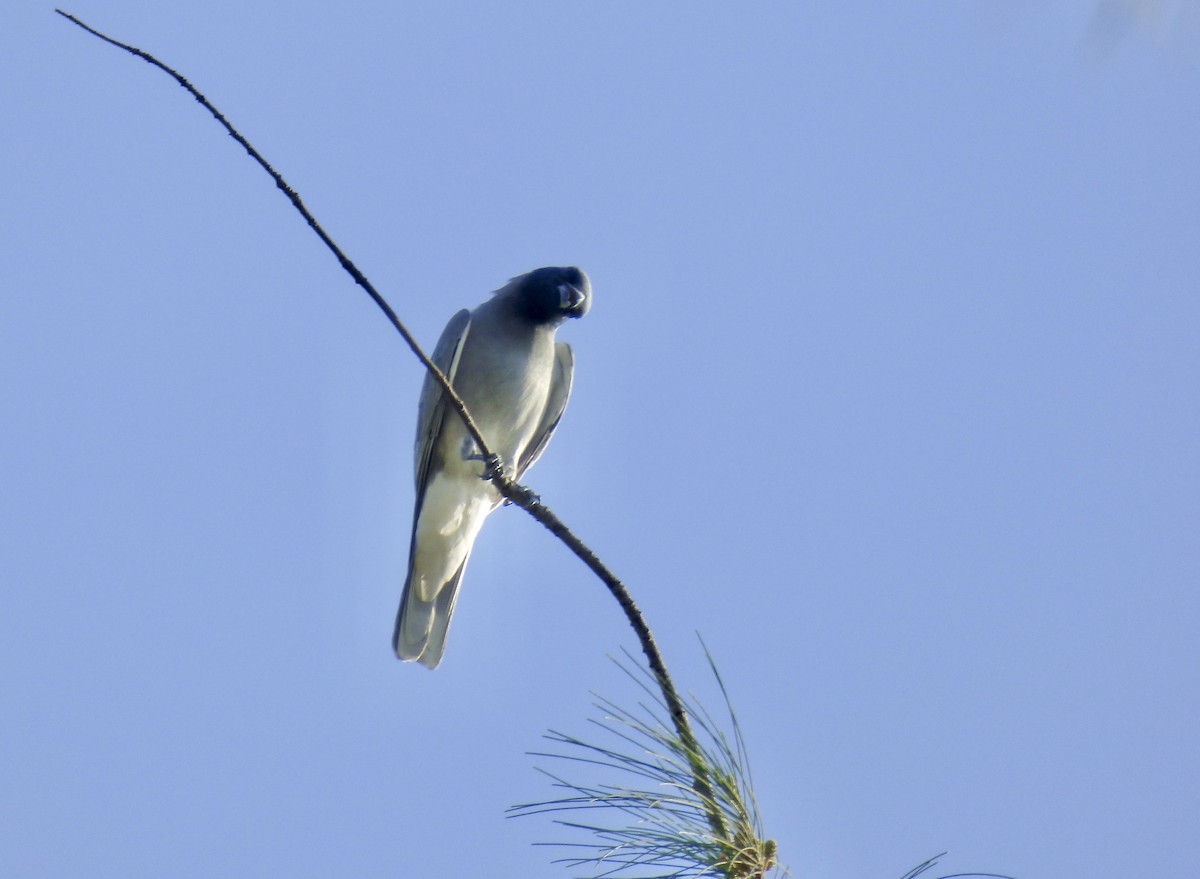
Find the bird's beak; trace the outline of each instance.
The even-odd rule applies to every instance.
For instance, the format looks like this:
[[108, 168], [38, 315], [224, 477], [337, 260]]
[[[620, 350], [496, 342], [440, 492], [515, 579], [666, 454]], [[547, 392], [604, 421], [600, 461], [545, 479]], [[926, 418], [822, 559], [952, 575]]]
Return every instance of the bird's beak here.
[[586, 279], [583, 286], [579, 287], [566, 283], [560, 284], [557, 289], [560, 295], [560, 302], [562, 310], [571, 317], [582, 317], [590, 307], [590, 292]]

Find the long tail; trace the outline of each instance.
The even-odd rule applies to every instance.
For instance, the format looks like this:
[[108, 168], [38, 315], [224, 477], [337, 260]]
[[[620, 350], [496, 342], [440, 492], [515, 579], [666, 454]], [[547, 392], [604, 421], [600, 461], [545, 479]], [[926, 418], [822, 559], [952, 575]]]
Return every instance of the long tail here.
[[423, 600], [412, 587], [413, 576], [412, 559], [397, 616], [393, 637], [393, 647], [398, 658], [407, 661], [417, 661], [431, 669], [437, 668], [444, 654], [449, 625], [456, 601], [460, 582], [469, 557], [469, 553], [453, 576], [438, 589], [431, 600]]

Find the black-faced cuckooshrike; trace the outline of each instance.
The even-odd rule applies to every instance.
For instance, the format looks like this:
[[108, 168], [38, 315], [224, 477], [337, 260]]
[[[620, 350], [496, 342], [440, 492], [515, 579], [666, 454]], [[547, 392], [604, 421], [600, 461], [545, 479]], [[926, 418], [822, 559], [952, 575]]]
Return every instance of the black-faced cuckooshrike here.
[[[571, 390], [574, 364], [570, 346], [555, 340], [555, 331], [568, 318], [582, 317], [591, 306], [591, 286], [585, 273], [574, 267], [544, 267], [512, 279], [476, 309], [459, 311], [445, 328], [432, 357], [463, 400], [489, 446], [519, 479], [543, 452], [566, 407]], [[480, 452], [432, 376], [426, 375], [420, 399], [415, 451], [416, 497], [408, 573], [394, 631], [394, 651], [401, 660], [418, 661], [432, 670], [440, 663], [463, 572], [482, 522], [503, 500], [497, 490], [483, 478], [484, 464]]]

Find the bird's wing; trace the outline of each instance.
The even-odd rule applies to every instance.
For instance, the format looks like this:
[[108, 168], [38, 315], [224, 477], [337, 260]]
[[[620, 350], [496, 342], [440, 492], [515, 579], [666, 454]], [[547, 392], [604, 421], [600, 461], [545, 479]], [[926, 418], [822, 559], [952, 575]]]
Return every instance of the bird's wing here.
[[546, 406], [537, 429], [530, 443], [521, 456], [516, 468], [518, 478], [541, 456], [565, 410], [572, 389], [574, 366], [573, 352], [569, 344], [558, 341], [555, 348], [555, 362]]
[[[393, 645], [397, 655], [404, 660], [422, 659], [439, 608], [448, 614], [452, 609], [462, 565], [452, 579], [451, 585], [442, 601], [421, 599], [413, 588], [414, 565], [416, 560], [418, 524], [426, 493], [435, 459], [447, 406], [445, 394], [432, 375], [426, 373], [418, 406], [415, 459], [416, 499], [414, 508], [412, 537], [410, 542], [409, 567], [393, 634]], [[464, 344], [470, 328], [470, 311], [463, 309], [450, 320], [435, 347], [431, 359], [453, 384]], [[440, 660], [448, 619], [441, 623], [440, 636], [443, 640], [431, 654], [426, 664], [433, 668]]]
[[[418, 514], [431, 460], [439, 437], [447, 403], [445, 394], [433, 376], [427, 373], [419, 400], [415, 449], [415, 474]], [[470, 328], [470, 311], [463, 309], [453, 316], [445, 328], [435, 348], [431, 359], [453, 384], [464, 343]]]

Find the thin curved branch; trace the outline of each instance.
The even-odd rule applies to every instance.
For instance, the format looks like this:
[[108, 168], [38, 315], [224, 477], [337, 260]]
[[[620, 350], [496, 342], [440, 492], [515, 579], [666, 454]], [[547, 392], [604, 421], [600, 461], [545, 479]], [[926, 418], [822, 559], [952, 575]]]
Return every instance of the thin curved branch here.
[[351, 277], [372, 298], [426, 369], [435, 379], [459, 416], [487, 462], [484, 478], [491, 480], [501, 495], [526, 511], [557, 537], [600, 578], [621, 607], [636, 635], [662, 693], [676, 730], [688, 753], [693, 772], [694, 790], [707, 808], [710, 826], [716, 836], [723, 839], [728, 835], [724, 819], [716, 808], [711, 783], [699, 759], [700, 749], [682, 700], [670, 676], [650, 629], [626, 586], [566, 524], [529, 489], [508, 476], [499, 457], [489, 447], [463, 401], [444, 374], [423, 350], [381, 294], [333, 240], [303, 203], [299, 195], [217, 108], [182, 75], [147, 52], [109, 37], [59, 8], [57, 13], [91, 34], [140, 58], [171, 76], [203, 106], [268, 174]]
[[[493, 457], [486, 444], [478, 427], [442, 372], [425, 353], [380, 293], [332, 239], [304, 204], [299, 195], [250, 143], [245, 137], [232, 126], [221, 112], [183, 76], [145, 51], [118, 41], [96, 30], [69, 13], [57, 8], [55, 12], [97, 37], [140, 58], [171, 76], [198, 101], [270, 176], [325, 245], [330, 249], [341, 265], [375, 302], [425, 367], [439, 383], [466, 426], [485, 458]], [[501, 480], [494, 479], [499, 489]]]

